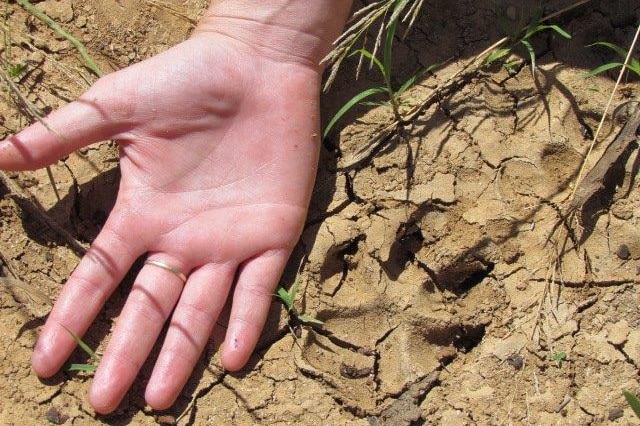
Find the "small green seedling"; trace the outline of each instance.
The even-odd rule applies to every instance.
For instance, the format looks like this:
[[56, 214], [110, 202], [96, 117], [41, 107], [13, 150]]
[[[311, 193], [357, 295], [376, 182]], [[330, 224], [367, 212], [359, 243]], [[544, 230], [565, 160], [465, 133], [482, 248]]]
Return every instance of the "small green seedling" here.
[[640, 401], [637, 396], [633, 393], [629, 391], [623, 391], [623, 395], [624, 395], [629, 404], [636, 416], [640, 419]]
[[[592, 70], [585, 74], [585, 78], [596, 76], [610, 70], [624, 66], [624, 62], [608, 62]], [[604, 47], [615, 52], [624, 61], [628, 55], [628, 51], [612, 43], [606, 42], [598, 42], [588, 45], [588, 47], [599, 46]], [[636, 58], [630, 58], [630, 60], [626, 67], [629, 70], [640, 77], [640, 59]]]
[[323, 322], [311, 316], [299, 313], [294, 306], [294, 302], [299, 288], [299, 281], [296, 280], [289, 291], [280, 286], [277, 290], [276, 296], [285, 306], [290, 317], [290, 327], [293, 328], [291, 324], [296, 325], [300, 323], [308, 325], [314, 324], [322, 326]]
[[25, 70], [27, 66], [25, 63], [19, 63], [17, 64], [11, 65], [8, 70], [8, 75], [12, 78], [14, 78], [20, 76]]
[[[419, 77], [434, 71], [441, 64], [435, 64], [415, 74], [404, 82], [396, 91], [391, 83], [392, 75], [392, 54], [394, 39], [397, 27], [398, 19], [397, 17], [388, 23], [385, 35], [382, 61], [378, 59], [375, 54], [365, 49], [359, 49], [351, 53], [349, 56], [359, 55], [361, 60], [366, 59], [379, 70], [383, 79], [384, 85], [367, 89], [357, 94], [344, 104], [331, 119], [325, 128], [323, 135], [324, 139], [340, 119], [349, 111], [357, 105], [363, 105], [376, 106], [390, 104], [397, 121], [402, 122], [400, 110], [400, 96], [410, 88], [414, 86]], [[379, 94], [382, 94], [387, 99], [383, 101], [363, 102], [367, 99]]]
[[69, 371], [79, 371], [92, 372], [96, 371], [99, 358], [95, 353], [86, 343], [81, 340], [81, 338], [68, 328], [64, 326], [62, 327], [69, 333], [76, 343], [94, 362], [93, 364], [82, 364], [74, 363], [69, 367]]
[[560, 352], [556, 352], [551, 356], [550, 360], [556, 363], [559, 368], [562, 367], [562, 363], [567, 360], [567, 356], [565, 352], [559, 351]]
[[536, 64], [536, 58], [535, 51], [530, 40], [534, 35], [541, 32], [552, 31], [566, 39], [572, 39], [571, 35], [557, 25], [547, 25], [539, 23], [539, 18], [533, 20], [533, 22], [523, 29], [515, 32], [504, 30], [508, 33], [509, 43], [506, 47], [498, 48], [488, 55], [485, 61], [487, 66], [499, 60], [505, 60], [503, 65], [508, 72], [513, 73], [516, 67], [517, 61], [506, 61], [506, 57], [516, 48], [520, 46], [524, 47], [529, 57], [531, 66], [532, 73], [535, 72]]

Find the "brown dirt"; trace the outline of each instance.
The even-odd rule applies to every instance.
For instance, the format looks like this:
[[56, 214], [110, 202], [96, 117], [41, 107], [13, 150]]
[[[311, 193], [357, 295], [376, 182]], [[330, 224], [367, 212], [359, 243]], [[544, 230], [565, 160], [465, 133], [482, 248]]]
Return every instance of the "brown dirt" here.
[[[638, 227], [640, 196], [632, 154], [617, 186], [623, 189], [604, 199], [593, 229], [586, 233], [573, 221], [570, 229], [585, 238], [577, 249], [569, 238], [565, 254], [559, 256], [568, 227], [558, 224], [584, 154], [614, 82], [608, 77], [585, 80], [582, 73], [608, 59], [603, 52], [583, 47], [600, 39], [626, 44], [640, 17], [637, 1], [602, 1], [565, 15], [557, 21], [575, 37], [570, 42], [545, 34], [535, 39], [539, 66], [534, 77], [526, 65], [513, 76], [497, 68], [467, 75], [449, 97], [441, 97], [366, 160], [348, 168], [382, 125], [393, 119], [388, 108], [378, 108], [362, 116], [324, 143], [321, 169], [306, 228], [282, 283], [289, 286], [300, 266], [299, 309], [326, 322], [322, 330], [302, 329], [296, 344], [280, 305], [274, 304], [268, 327], [251, 364], [239, 375], [221, 372], [215, 353], [216, 335], [174, 408], [160, 414], [145, 407], [142, 390], [151, 370], [148, 364], [117, 412], [109, 416], [95, 416], [85, 398], [91, 376], [64, 371], [42, 382], [30, 370], [30, 354], [48, 306], [16, 287], [0, 292], [0, 424], [169, 424], [182, 415], [179, 424], [413, 425], [418, 424], [636, 424], [620, 392], [625, 388], [640, 394], [640, 231]], [[75, 153], [52, 168], [63, 200], [56, 201], [45, 171], [10, 174], [9, 187], [0, 186], [0, 251], [4, 275], [15, 276], [54, 299], [78, 260], [81, 248], [95, 237], [113, 202], [118, 180], [114, 145], [106, 143]], [[418, 27], [396, 47], [398, 82], [431, 63], [459, 57], [411, 90], [405, 99], [410, 105], [424, 101], [467, 60], [499, 38], [498, 15], [514, 26], [542, 4], [550, 12], [571, 2], [429, 1]], [[147, 2], [46, 0], [37, 4], [81, 39], [104, 69], [117, 69], [160, 52], [189, 35], [189, 21]], [[71, 46], [13, 4], [3, 7], [12, 42], [11, 61], [28, 63], [27, 73], [14, 81], [30, 101], [48, 111], [78, 96], [91, 80]], [[131, 285], [129, 279], [112, 298], [84, 340], [101, 351]], [[330, 114], [356, 90], [372, 85], [373, 73], [354, 85], [349, 62], [330, 94], [323, 99], [325, 114]], [[0, 100], [0, 136], [6, 136], [28, 123], [7, 95]], [[596, 147], [596, 159], [622, 126], [626, 116], [624, 110], [605, 128], [605, 141]], [[194, 20], [206, 1], [167, 2]], [[637, 80], [626, 82], [615, 106], [640, 95]], [[75, 362], [87, 360], [79, 351], [72, 357]], [[564, 362], [551, 359], [559, 353], [567, 354]]]

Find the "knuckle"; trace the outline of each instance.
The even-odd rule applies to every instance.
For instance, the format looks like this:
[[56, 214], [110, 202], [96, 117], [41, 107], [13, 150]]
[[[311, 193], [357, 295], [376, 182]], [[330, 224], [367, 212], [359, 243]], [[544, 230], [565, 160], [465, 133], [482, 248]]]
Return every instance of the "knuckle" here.
[[123, 364], [135, 371], [139, 371], [142, 366], [142, 362], [136, 359], [135, 359], [133, 355], [127, 353], [127, 351], [114, 351], [109, 353], [109, 357], [115, 360], [119, 364]]
[[259, 283], [245, 283], [240, 290], [247, 298], [247, 300], [253, 300], [257, 303], [262, 303], [266, 301], [271, 301], [273, 296], [273, 292], [268, 287], [263, 284]]
[[126, 76], [120, 72], [116, 72], [99, 78], [84, 95], [82, 95], [78, 101], [94, 107], [104, 120], [113, 124], [123, 124], [129, 122], [135, 114], [135, 92], [127, 82]]
[[129, 298], [132, 304], [132, 309], [153, 323], [164, 323], [169, 316], [169, 312], [164, 310], [160, 303], [160, 301], [155, 299], [150, 293], [143, 289], [138, 285], [134, 285]]
[[74, 285], [82, 289], [82, 293], [85, 295], [88, 300], [97, 300], [101, 305], [105, 303], [108, 297], [108, 292], [100, 281], [90, 276], [85, 277], [83, 276], [73, 276], [73, 285]]
[[213, 323], [213, 319], [217, 316], [217, 312], [215, 312], [209, 307], [203, 303], [183, 303], [178, 306], [174, 314], [175, 319], [186, 324], [190, 324], [197, 323], [208, 328]]

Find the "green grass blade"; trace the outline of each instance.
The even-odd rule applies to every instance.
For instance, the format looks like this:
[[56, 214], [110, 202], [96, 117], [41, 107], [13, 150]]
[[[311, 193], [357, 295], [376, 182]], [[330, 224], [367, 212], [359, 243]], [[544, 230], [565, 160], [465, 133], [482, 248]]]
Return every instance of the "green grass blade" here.
[[349, 56], [351, 56], [357, 54], [359, 54], [370, 60], [372, 63], [376, 65], [383, 76], [385, 75], [385, 72], [383, 64], [371, 53], [368, 51], [364, 49], [359, 49], [355, 51]]
[[623, 394], [634, 412], [639, 419], [640, 417], [640, 401], [637, 396], [629, 391], [623, 391]]
[[396, 96], [399, 96], [415, 84], [418, 78], [419, 78], [426, 74], [430, 73], [441, 66], [441, 63], [436, 63], [431, 65], [425, 69], [420, 71], [405, 81], [401, 86], [396, 92]]
[[399, 18], [400, 15], [407, 5], [409, 1], [410, 0], [396, 0], [396, 4], [395, 4], [393, 12], [389, 20], [389, 24], [387, 25], [390, 25], [395, 22], [396, 23], [398, 22]]
[[65, 326], [63, 324], [62, 326], [72, 337], [78, 346], [94, 360], [98, 360], [98, 359], [95, 353], [86, 343], [81, 340], [79, 336]]
[[374, 87], [376, 88], [371, 88], [359, 93], [349, 100], [333, 117], [327, 125], [323, 133], [323, 138], [326, 138], [329, 133], [338, 121], [352, 108], [366, 98], [380, 93], [385, 93], [386, 89], [382, 87]]
[[586, 78], [593, 77], [593, 76], [598, 75], [612, 69], [617, 68], [623, 65], [624, 64], [617, 62], [613, 62], [615, 63], [610, 63], [604, 64], [584, 74], [585, 79]]
[[74, 364], [76, 363], [72, 364], [71, 365], [68, 370], [71, 371], [76, 371], [93, 372], [97, 370], [97, 366], [88, 364]]
[[525, 33], [521, 38], [521, 40], [527, 40], [537, 33], [541, 31], [542, 31], [542, 26], [536, 26], [526, 31]]
[[9, 69], [8, 73], [10, 77], [14, 78], [19, 76], [26, 68], [26, 64], [22, 63], [17, 63], [19, 64], [12, 65]]
[[313, 317], [308, 315], [299, 315], [298, 318], [302, 323], [311, 324], [317, 324], [322, 325], [325, 323], [324, 322]]
[[498, 60], [506, 56], [511, 52], [511, 48], [500, 48], [495, 50], [489, 54], [485, 61], [486, 65], [489, 65], [497, 60]]
[[513, 60], [511, 61], [506, 61], [503, 63], [503, 67], [510, 73], [516, 72], [515, 71], [516, 66], [521, 62], [518, 60]]
[[383, 73], [385, 80], [389, 80], [391, 75], [392, 57], [392, 51], [395, 34], [397, 27], [397, 20], [394, 20], [389, 23], [386, 33], [384, 49], [383, 54], [383, 67], [384, 71]]
[[364, 102], [360, 102], [359, 105], [371, 107], [379, 107], [383, 106], [388, 105], [389, 101], [362, 101]]
[[628, 65], [627, 64], [627, 68], [631, 70], [633, 72], [639, 77], [640, 77], [640, 60], [636, 59], [632, 59]]
[[550, 29], [554, 31], [561, 36], [567, 39], [572, 39], [572, 36], [560, 27], [557, 25], [543, 25], [544, 29]]
[[520, 43], [525, 46], [526, 50], [528, 51], [531, 63], [532, 72], [535, 72], [534, 71], [536, 67], [536, 63], [535, 52], [533, 47], [529, 41], [522, 39], [524, 40], [520, 40]]
[[527, 40], [535, 34], [544, 31], [548, 30], [552, 30], [561, 36], [567, 39], [571, 39], [573, 37], [560, 27], [557, 25], [537, 25], [526, 32], [522, 39], [523, 40]]
[[415, 74], [415, 75], [406, 80], [402, 85], [396, 92], [396, 96], [398, 96], [405, 92], [407, 90], [414, 85], [418, 77], [418, 74]]
[[625, 59], [627, 55], [627, 51], [621, 47], [609, 42], [596, 42], [589, 45], [587, 45], [587, 47], [600, 46], [605, 47], [617, 53], [621, 58]]
[[291, 297], [292, 304], [294, 302], [299, 289], [299, 279], [296, 278], [296, 279], [293, 284], [289, 293]]
[[292, 309], [293, 305], [293, 300], [290, 294], [287, 290], [282, 287], [278, 287], [276, 295], [282, 302], [286, 307], [289, 312]]

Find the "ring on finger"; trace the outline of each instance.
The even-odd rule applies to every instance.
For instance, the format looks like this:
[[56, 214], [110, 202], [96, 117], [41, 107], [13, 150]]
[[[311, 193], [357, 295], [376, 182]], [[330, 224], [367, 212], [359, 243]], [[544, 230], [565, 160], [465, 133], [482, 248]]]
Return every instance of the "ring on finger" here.
[[146, 265], [151, 265], [159, 267], [168, 271], [172, 273], [178, 277], [183, 283], [183, 284], [187, 282], [187, 278], [184, 273], [180, 271], [181, 270], [161, 260], [148, 259], [143, 263]]

